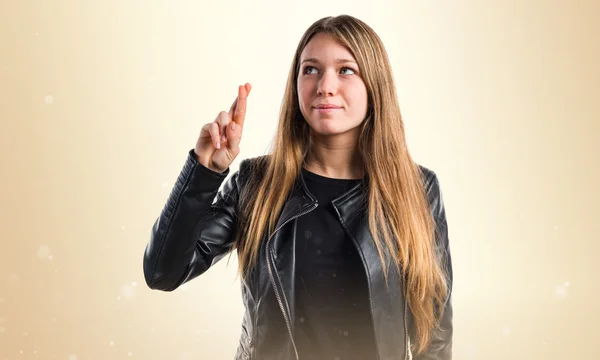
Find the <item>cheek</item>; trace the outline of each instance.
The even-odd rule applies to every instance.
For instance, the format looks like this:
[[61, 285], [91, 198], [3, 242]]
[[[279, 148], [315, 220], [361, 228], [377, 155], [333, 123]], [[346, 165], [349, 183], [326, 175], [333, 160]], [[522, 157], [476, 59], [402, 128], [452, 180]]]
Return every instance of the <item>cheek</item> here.
[[363, 84], [358, 86], [353, 87], [351, 92], [349, 92], [347, 97], [355, 111], [362, 113], [367, 111], [368, 103], [367, 91]]
[[299, 81], [297, 86], [299, 105], [300, 103], [301, 108], [306, 108], [304, 107], [309, 106], [312, 102], [311, 94], [312, 94], [311, 84], [306, 81]]

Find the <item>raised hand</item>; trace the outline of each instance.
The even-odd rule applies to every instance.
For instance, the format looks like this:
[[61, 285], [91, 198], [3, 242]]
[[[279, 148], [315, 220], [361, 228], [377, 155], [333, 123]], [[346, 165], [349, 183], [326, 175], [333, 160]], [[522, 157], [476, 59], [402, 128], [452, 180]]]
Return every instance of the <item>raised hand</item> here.
[[227, 169], [238, 155], [240, 151], [239, 145], [241, 141], [242, 134], [246, 111], [247, 99], [251, 89], [251, 85], [247, 83], [243, 86], [239, 86], [238, 91], [238, 95], [228, 112], [221, 111], [213, 122], [205, 124], [202, 128], [194, 150], [199, 163], [216, 172], [222, 173]]

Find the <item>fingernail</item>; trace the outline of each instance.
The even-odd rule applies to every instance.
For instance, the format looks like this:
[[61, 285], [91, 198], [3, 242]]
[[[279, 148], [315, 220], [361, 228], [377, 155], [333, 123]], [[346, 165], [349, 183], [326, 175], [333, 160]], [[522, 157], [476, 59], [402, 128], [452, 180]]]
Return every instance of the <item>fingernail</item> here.
[[231, 126], [232, 130], [234, 130], [236, 129], [236, 124], [234, 121], [232, 124], [232, 128]]
[[221, 138], [221, 141], [225, 141], [226, 140], [226, 136], [224, 133]]
[[219, 149], [220, 149], [220, 142], [217, 142], [216, 148]]

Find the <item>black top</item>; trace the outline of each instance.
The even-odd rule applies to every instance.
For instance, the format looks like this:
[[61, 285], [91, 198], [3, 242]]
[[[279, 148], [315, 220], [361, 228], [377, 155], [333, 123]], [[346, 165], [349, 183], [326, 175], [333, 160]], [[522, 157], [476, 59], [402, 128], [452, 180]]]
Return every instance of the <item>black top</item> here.
[[355, 360], [376, 358], [376, 349], [368, 297], [368, 290], [365, 269], [355, 244], [342, 227], [331, 201], [341, 195], [361, 181], [327, 178], [302, 169], [304, 178], [310, 192], [317, 198], [319, 205], [316, 209], [298, 219], [296, 247], [295, 305], [295, 339], [300, 359], [305, 360]]

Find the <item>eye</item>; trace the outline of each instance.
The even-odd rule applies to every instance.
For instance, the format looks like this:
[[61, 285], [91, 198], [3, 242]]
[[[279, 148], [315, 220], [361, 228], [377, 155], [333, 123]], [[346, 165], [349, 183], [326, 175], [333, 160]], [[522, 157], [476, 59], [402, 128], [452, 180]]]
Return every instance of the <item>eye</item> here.
[[303, 72], [301, 72], [305, 75], [308, 75], [309, 74], [308, 71], [315, 70], [316, 70], [316, 68], [311, 66], [307, 66], [303, 68]]
[[342, 71], [346, 70], [351, 72], [350, 73], [346, 73], [346, 75], [350, 75], [355, 74], [355, 71], [351, 68], [347, 67], [343, 67], [342, 70]]

